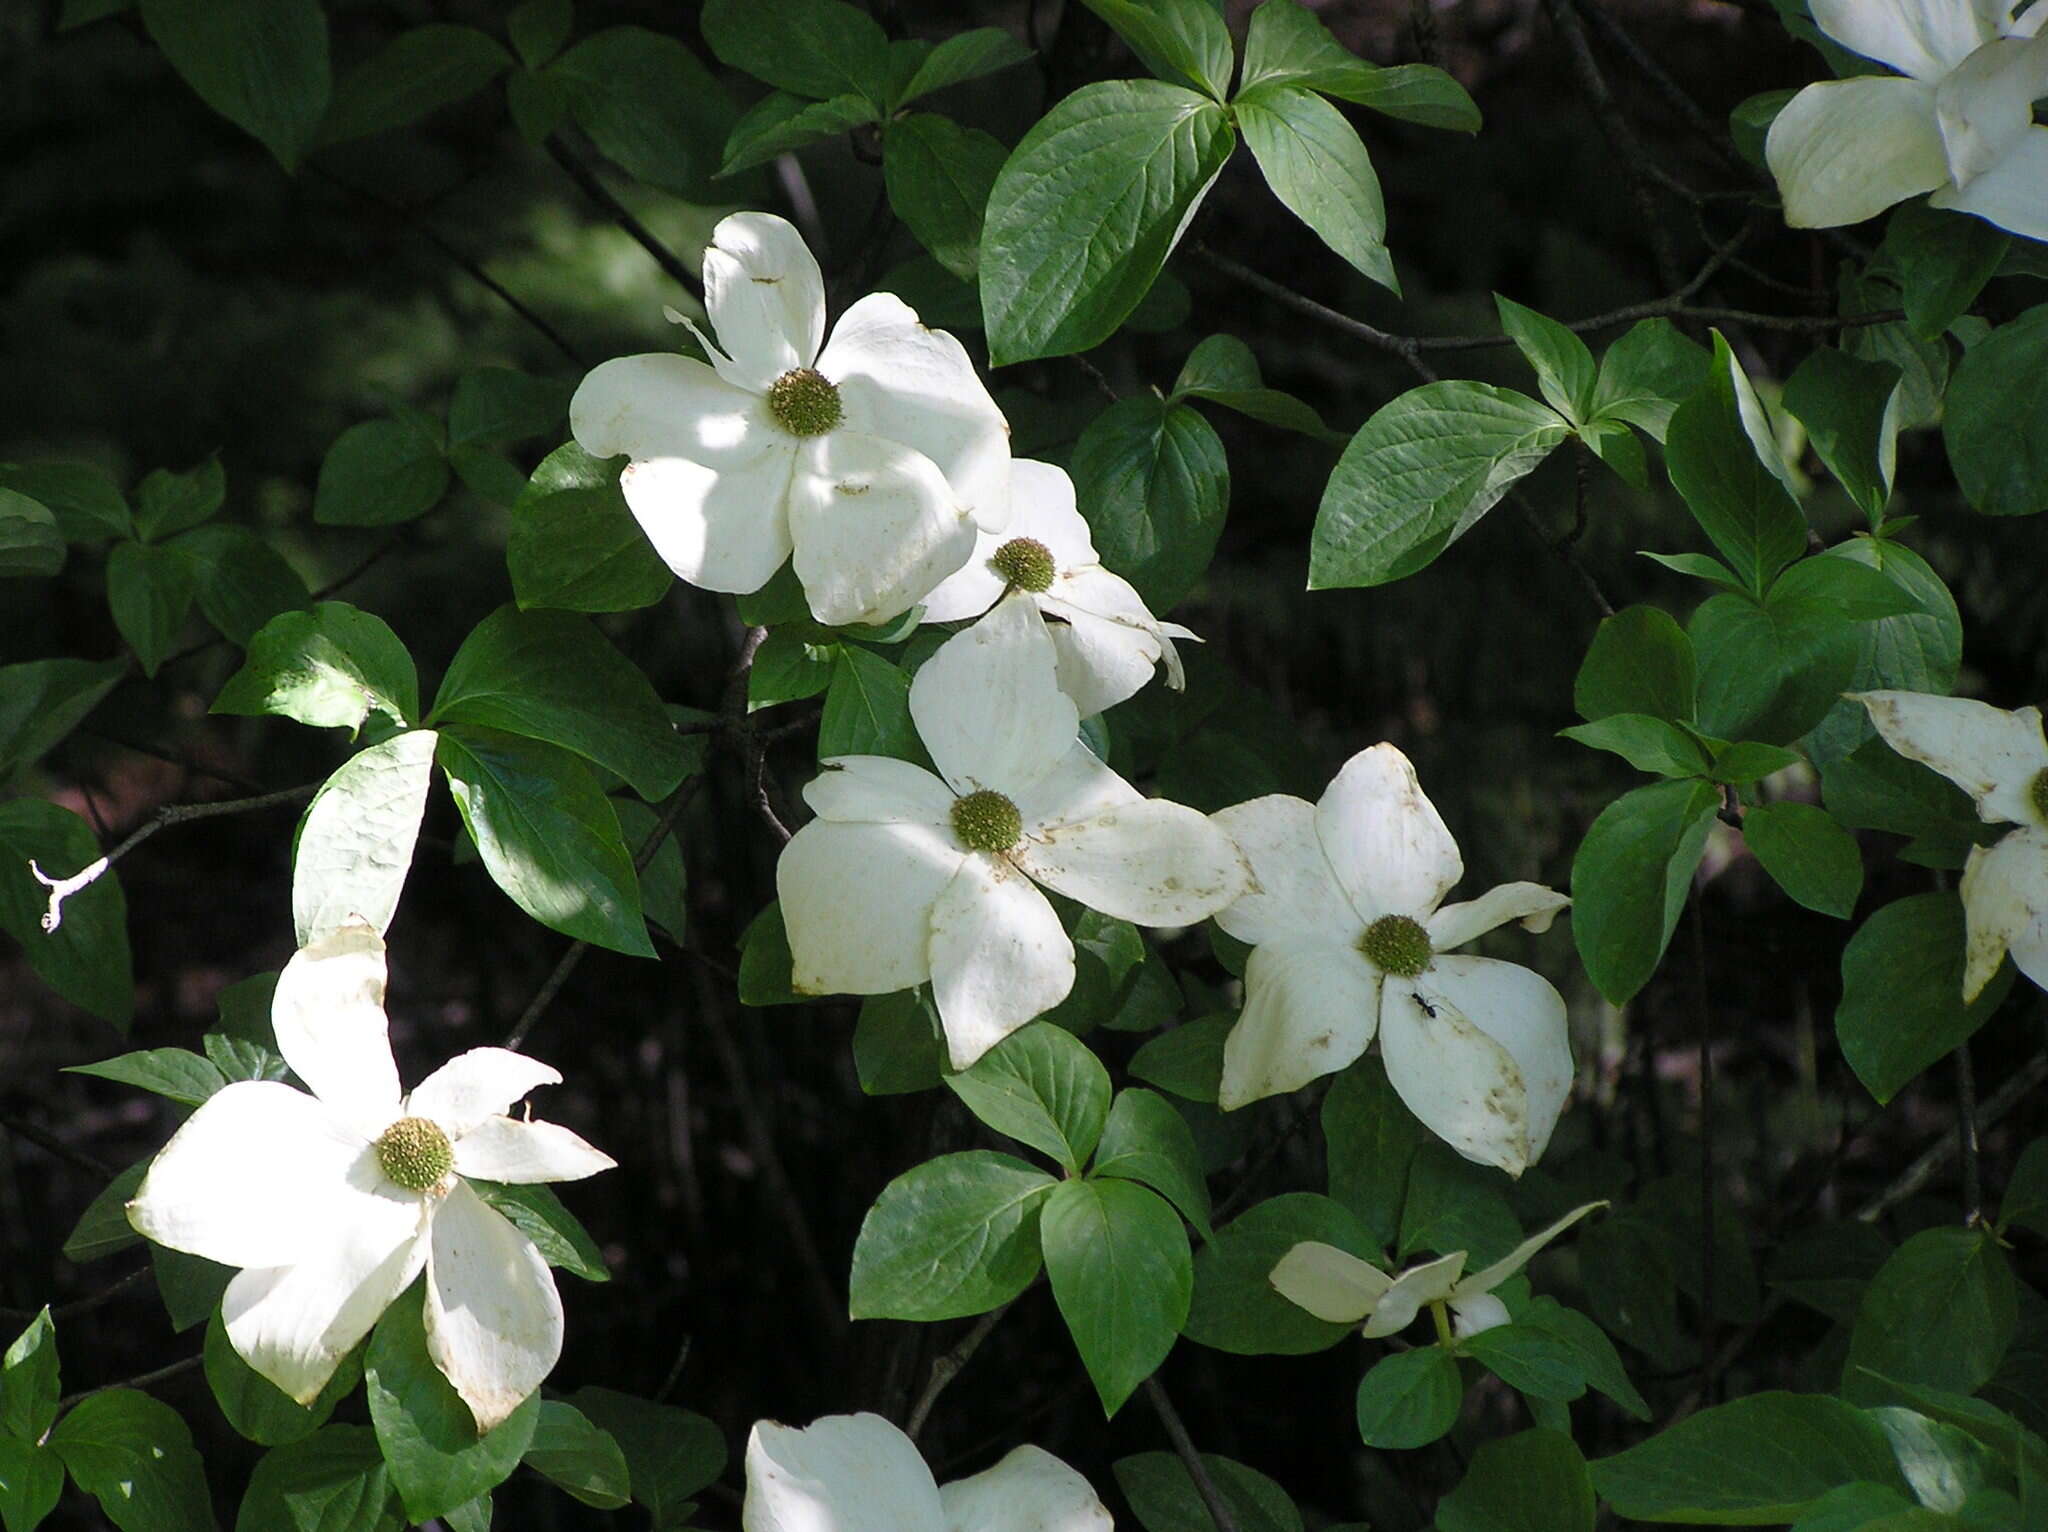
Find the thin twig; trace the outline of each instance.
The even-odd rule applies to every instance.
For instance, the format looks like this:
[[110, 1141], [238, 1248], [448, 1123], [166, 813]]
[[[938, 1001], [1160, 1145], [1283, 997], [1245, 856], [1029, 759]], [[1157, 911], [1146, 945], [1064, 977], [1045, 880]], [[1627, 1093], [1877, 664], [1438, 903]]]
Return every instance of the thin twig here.
[[[91, 1311], [152, 1276], [152, 1267], [144, 1266], [87, 1295], [50, 1309], [52, 1322], [61, 1322]], [[26, 1309], [0, 1304], [0, 1319], [18, 1323], [33, 1320], [42, 1309]]]
[[132, 1377], [101, 1385], [65, 1396], [59, 1400], [59, 1410], [68, 1409], [81, 1401], [94, 1395], [122, 1388], [141, 1388], [184, 1373], [200, 1366], [202, 1362], [202, 1356], [194, 1355], [171, 1364]]
[[694, 297], [701, 298], [703, 291], [700, 279], [641, 222], [559, 138], [551, 136], [545, 146], [551, 156], [592, 202], [647, 252], [670, 278], [675, 281]]
[[1957, 1093], [1957, 1117], [1956, 1132], [1964, 1197], [1965, 1223], [1973, 1227], [1983, 1218], [1983, 1191], [1979, 1162], [1979, 1131], [1974, 1070], [1966, 1040], [1954, 1052]]
[[[1893, 1207], [1917, 1193], [1960, 1149], [1960, 1135], [1945, 1130], [1909, 1167], [1853, 1215], [1861, 1222], [1874, 1222]], [[2048, 1079], [2048, 1050], [2043, 1050], [2022, 1064], [1991, 1096], [1979, 1104], [1975, 1123], [1980, 1134], [1994, 1125], [2029, 1092]]]
[[1237, 1532], [1234, 1517], [1201, 1458], [1156, 1374], [1145, 1381], [1145, 1387], [1149, 1401], [1158, 1415], [1177, 1454], [1186, 1469], [1218, 1532]]
[[983, 1315], [957, 1345], [933, 1361], [928, 1382], [909, 1413], [904, 1432], [914, 1441], [918, 1438], [938, 1397], [965, 1366], [1014, 1303], [1014, 1298]]
[[110, 1180], [115, 1173], [113, 1168], [86, 1151], [78, 1149], [33, 1123], [9, 1113], [0, 1113], [0, 1126], [55, 1157], [105, 1180]]

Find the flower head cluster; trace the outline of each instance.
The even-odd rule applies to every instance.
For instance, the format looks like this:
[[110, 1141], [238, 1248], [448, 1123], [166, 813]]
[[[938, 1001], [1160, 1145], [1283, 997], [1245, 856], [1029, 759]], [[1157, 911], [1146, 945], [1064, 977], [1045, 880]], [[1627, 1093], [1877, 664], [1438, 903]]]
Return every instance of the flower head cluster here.
[[656, 550], [680, 577], [703, 588], [732, 592], [756, 591], [791, 557], [815, 618], [827, 624], [879, 622], [904, 612], [967, 560], [979, 529], [1000, 529], [1008, 515], [1008, 426], [957, 339], [923, 326], [909, 307], [890, 294], [872, 294], [849, 307], [826, 340], [824, 288], [818, 265], [794, 227], [774, 215], [738, 212], [719, 223], [704, 257], [705, 306], [719, 343], [697, 332], [711, 365], [667, 353], [613, 359], [586, 375], [570, 405], [576, 442], [597, 457], [630, 456], [620, 484], [627, 503]]
[[1243, 860], [1223, 832], [1191, 808], [1143, 796], [1095, 756], [1079, 737], [1076, 702], [1060, 689], [1055, 645], [1031, 596], [1019, 592], [944, 645], [918, 670], [909, 694], [910, 715], [938, 773], [892, 757], [853, 756], [830, 758], [804, 795], [819, 817], [796, 833], [780, 857], [776, 879], [799, 991], [883, 994], [930, 980], [953, 1066], [965, 1069], [997, 1042], [1067, 996], [1075, 979], [1074, 948], [1039, 884], [1113, 917], [1153, 926], [1191, 925], [1237, 899], [1249, 885]]
[[277, 980], [272, 1016], [280, 1053], [312, 1094], [272, 1080], [232, 1082], [205, 1101], [153, 1161], [127, 1211], [134, 1228], [159, 1244], [243, 1269], [227, 1286], [221, 1309], [229, 1341], [252, 1368], [300, 1403], [310, 1403], [387, 1307], [424, 1271], [426, 1346], [485, 1431], [507, 1417], [542, 1381], [560, 1354], [564, 1317], [552, 1274], [531, 1240], [482, 1199], [465, 1178], [526, 1184], [579, 1179], [615, 1164], [567, 1128], [506, 1115], [517, 1100], [562, 1078], [555, 1069], [508, 1050], [480, 1047], [455, 1058], [402, 1095], [387, 1035], [385, 947], [372, 927], [348, 924], [299, 951]]
[[1891, 749], [1946, 776], [1971, 796], [1983, 821], [2017, 826], [1991, 846], [1972, 849], [1959, 887], [1966, 918], [1966, 957], [1962, 988], [1964, 1003], [1975, 1001], [2009, 952], [2021, 973], [2048, 990], [2048, 752], [2040, 710], [2031, 706], [2010, 712], [1973, 700], [1898, 691], [1854, 693]]
[[1248, 861], [1257, 887], [1217, 915], [1224, 931], [1255, 946], [1245, 968], [1245, 1008], [1227, 1040], [1218, 1103], [1227, 1110], [1292, 1089], [1351, 1064], [1378, 1035], [1389, 1080], [1412, 1113], [1460, 1154], [1517, 1175], [1542, 1153], [1566, 1099], [1572, 1076], [1564, 1002], [1547, 980], [1525, 967], [1492, 959], [1442, 954], [1512, 919], [1541, 932], [1569, 900], [1532, 882], [1503, 885], [1468, 903], [1441, 904], [1464, 870], [1458, 848], [1399, 749], [1382, 743], [1351, 758], [1315, 805], [1287, 795], [1265, 796], [1215, 814]]
[[1020, 458], [1011, 462], [1011, 521], [999, 533], [983, 531], [968, 562], [924, 597], [925, 622], [950, 622], [980, 616], [1011, 590], [1029, 594], [1046, 620], [1057, 658], [1059, 687], [1073, 699], [1082, 717], [1091, 717], [1138, 693], [1163, 661], [1169, 686], [1179, 690], [1185, 682], [1174, 640], [1195, 638], [1187, 628], [1157, 620], [1130, 584], [1101, 565], [1069, 475], [1054, 465]]
[[1813, 19], [1824, 33], [1847, 49], [1899, 71], [1895, 76], [1864, 75], [1808, 85], [1777, 115], [1766, 138], [1766, 159], [1783, 195], [1785, 220], [1793, 227], [1825, 227], [1857, 223], [1907, 198], [1930, 191], [1932, 205], [1969, 213], [2032, 239], [2048, 238], [2048, 129], [2033, 124], [2032, 101], [2048, 92], [2048, 36], [2039, 36], [2048, 9], [2036, 3], [2019, 16], [1998, 0], [1812, 0]]
[[1293, 1245], [1269, 1274], [1270, 1285], [1291, 1302], [1326, 1321], [1347, 1324], [1363, 1322], [1363, 1334], [1369, 1338], [1387, 1337], [1407, 1327], [1425, 1306], [1444, 1303], [1454, 1316], [1454, 1333], [1462, 1338], [1509, 1322], [1508, 1310], [1493, 1291], [1522, 1269], [1535, 1254], [1582, 1217], [1608, 1204], [1596, 1202], [1579, 1206], [1521, 1244], [1505, 1258], [1477, 1272], [1464, 1274], [1467, 1253], [1460, 1250], [1392, 1276], [1371, 1263], [1320, 1241]]
[[822, 1417], [807, 1428], [792, 1428], [765, 1421], [755, 1424], [747, 1444], [743, 1532], [1071, 1532], [1111, 1532], [1112, 1518], [1085, 1479], [1062, 1461], [1035, 1446], [1019, 1446], [982, 1473], [939, 1486], [915, 1445], [903, 1432], [875, 1414]]

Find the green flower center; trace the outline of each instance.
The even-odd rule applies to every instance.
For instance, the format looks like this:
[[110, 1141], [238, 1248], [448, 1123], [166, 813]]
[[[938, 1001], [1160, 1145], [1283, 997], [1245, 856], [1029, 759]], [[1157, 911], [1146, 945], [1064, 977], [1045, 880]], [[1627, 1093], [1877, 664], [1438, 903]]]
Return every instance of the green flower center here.
[[801, 437], [822, 435], [838, 427], [843, 420], [843, 406], [838, 388], [813, 368], [797, 368], [783, 374], [770, 385], [767, 395], [768, 407], [775, 420], [791, 434]]
[[980, 790], [957, 799], [951, 808], [952, 825], [959, 840], [971, 850], [993, 853], [1008, 851], [1021, 839], [1021, 815], [1012, 800], [1000, 793], [990, 790]]
[[1357, 943], [1361, 953], [1385, 973], [1411, 979], [1427, 970], [1432, 960], [1433, 949], [1425, 928], [1412, 918], [1401, 915], [1386, 915], [1369, 925]]
[[1050, 587], [1056, 571], [1051, 551], [1041, 542], [1030, 538], [1016, 538], [1005, 542], [989, 557], [990, 566], [1012, 587], [1030, 593], [1042, 593]]
[[394, 1122], [376, 1141], [375, 1148], [380, 1167], [389, 1180], [411, 1191], [426, 1191], [437, 1185], [453, 1167], [452, 1147], [446, 1135], [437, 1124], [427, 1118], [409, 1117]]
[[2029, 797], [2038, 822], [2048, 828], [2048, 769], [2044, 769], [2035, 775], [2029, 787]]

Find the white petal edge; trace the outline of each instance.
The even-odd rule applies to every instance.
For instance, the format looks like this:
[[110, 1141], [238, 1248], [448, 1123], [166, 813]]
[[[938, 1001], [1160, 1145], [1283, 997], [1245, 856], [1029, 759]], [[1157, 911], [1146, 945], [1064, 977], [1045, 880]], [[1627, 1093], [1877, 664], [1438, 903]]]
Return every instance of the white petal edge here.
[[970, 1068], [989, 1048], [1065, 998], [1075, 981], [1074, 948], [1051, 906], [1029, 879], [1003, 858], [979, 853], [967, 855], [931, 910], [930, 978], [953, 1069]]
[[1812, 0], [1810, 9], [1816, 25], [1832, 39], [1861, 56], [1878, 61], [1918, 80], [1934, 80], [1960, 63], [1973, 51], [1996, 34], [1996, 23], [1980, 0], [1843, 0]]
[[762, 587], [790, 556], [792, 546], [788, 518], [788, 499], [798, 460], [798, 444], [788, 439], [770, 442], [761, 455], [727, 469], [715, 469], [672, 456], [632, 462], [622, 473], [620, 489], [639, 527], [658, 556], [683, 580], [702, 589], [743, 594]]
[[944, 779], [960, 794], [991, 788], [1021, 802], [1030, 789], [1062, 763], [1076, 743], [1080, 718], [1074, 703], [1058, 688], [1056, 655], [1036, 605], [1026, 596], [1011, 595], [970, 628], [947, 640], [919, 669], [910, 687], [909, 709], [920, 736]]
[[906, 823], [948, 828], [955, 796], [940, 778], [920, 766], [891, 757], [843, 756], [821, 760], [821, 773], [802, 790], [806, 802], [823, 820], [854, 823]]
[[1424, 1305], [1448, 1300], [1463, 1269], [1467, 1253], [1460, 1251], [1403, 1271], [1394, 1280], [1364, 1325], [1362, 1333], [1369, 1338], [1378, 1339], [1397, 1333], [1411, 1324]]
[[398, 1114], [400, 1085], [388, 1038], [388, 1023], [384, 1008], [387, 973], [383, 939], [370, 925], [349, 924], [338, 928], [296, 952], [280, 974], [271, 1002], [273, 1027], [282, 1058], [317, 1097], [367, 1139], [376, 1137]]
[[1522, 1269], [1533, 1256], [1578, 1221], [1593, 1212], [1608, 1206], [1605, 1200], [1596, 1200], [1573, 1209], [1522, 1242], [1502, 1259], [1460, 1280], [1451, 1293], [1452, 1302], [1462, 1302], [1489, 1293]]
[[1254, 945], [1294, 937], [1318, 937], [1333, 943], [1355, 944], [1364, 926], [1339, 885], [1316, 832], [1316, 806], [1298, 798], [1277, 793], [1225, 808], [1210, 817], [1235, 842], [1250, 868], [1254, 887], [1216, 915], [1217, 923], [1227, 934]]
[[876, 1414], [825, 1416], [804, 1429], [759, 1421], [750, 1433], [746, 1455], [747, 1486], [742, 1516], [743, 1532], [943, 1532], [945, 1523], [940, 1494], [928, 1467], [906, 1435]]
[[2036, 984], [2048, 989], [2048, 832], [2024, 829], [2006, 835], [1995, 846], [1973, 848], [1958, 886], [1966, 917], [1966, 959], [1961, 996], [1966, 1004], [1974, 1001], [1997, 972], [2009, 950], [2016, 963]]
[[1143, 795], [1092, 752], [1086, 743], [1076, 738], [1052, 770], [1038, 779], [1028, 788], [1013, 797], [1026, 833], [1045, 826], [1076, 822], [1108, 809], [1144, 801]]
[[1290, 1248], [1269, 1274], [1269, 1284], [1290, 1302], [1326, 1322], [1349, 1324], [1360, 1322], [1368, 1316], [1392, 1284], [1393, 1278], [1372, 1264], [1341, 1249], [1318, 1242], [1300, 1242]]
[[[1996, 163], [1973, 180], [1965, 189], [1938, 189], [1930, 199], [1931, 205], [1971, 214], [2025, 238], [2048, 241], [2048, 127], [2030, 126]], [[2029, 14], [2048, 17], [2048, 10], [2037, 9]]]
[[481, 1434], [497, 1426], [540, 1386], [559, 1357], [564, 1329], [563, 1311], [552, 1273], [532, 1242], [458, 1178], [438, 1204], [432, 1219], [425, 1302], [426, 1345], [430, 1357], [470, 1409]]
[[2044, 742], [2041, 712], [2032, 706], [2009, 712], [1975, 700], [1901, 691], [1874, 691], [1849, 695], [1863, 704], [1878, 732], [1893, 750], [1946, 776], [1971, 796], [1985, 822], [2042, 823], [2030, 800], [2030, 786], [2038, 773], [2048, 769], [2048, 742]]
[[476, 1125], [453, 1143], [454, 1169], [462, 1176], [513, 1184], [527, 1184], [578, 1180], [615, 1167], [616, 1162], [567, 1128], [548, 1122], [491, 1117]]
[[1112, 1532], [1112, 1516], [1085, 1478], [1063, 1461], [1034, 1445], [1017, 1446], [989, 1469], [942, 1486], [939, 1491], [947, 1532]]
[[572, 436], [589, 455], [602, 459], [624, 454], [635, 460], [680, 458], [713, 470], [735, 470], [753, 462], [787, 436], [772, 423], [761, 394], [734, 386], [705, 364], [673, 353], [644, 353], [605, 361], [586, 375], [571, 398], [569, 417]]
[[1088, 818], [1028, 830], [1025, 842], [1014, 854], [1015, 861], [1037, 881], [1103, 914], [1152, 927], [1191, 925], [1215, 913], [1246, 892], [1251, 879], [1231, 839], [1199, 811], [1161, 799], [1146, 799], [1099, 811]]
[[1934, 86], [1896, 77], [1863, 76], [1808, 85], [1775, 118], [1766, 136], [1766, 162], [1780, 189], [1786, 223], [1795, 229], [1858, 224], [1902, 200], [1949, 184], [1948, 158], [1935, 117]]
[[1410, 760], [1397, 747], [1383, 742], [1353, 756], [1333, 779], [1316, 806], [1316, 831], [1336, 879], [1365, 925], [1388, 913], [1425, 920], [1463, 873], [1457, 843], [1421, 788]]
[[1226, 1039], [1218, 1098], [1218, 1106], [1227, 1112], [1266, 1097], [1290, 1092], [1355, 1060], [1372, 1041], [1381, 1003], [1381, 977], [1353, 948], [1304, 937], [1278, 939], [1255, 947], [1246, 964], [1244, 1009]]
[[1519, 921], [1525, 930], [1536, 933], [1547, 931], [1558, 912], [1570, 906], [1570, 897], [1533, 882], [1519, 882], [1497, 886], [1475, 900], [1442, 906], [1424, 924], [1435, 952], [1452, 950], [1510, 921]]
[[2001, 160], [2032, 126], [2032, 100], [2048, 92], [2048, 39], [2000, 39], [1978, 49], [1936, 85], [1936, 113], [1954, 185], [1962, 189]]
[[938, 469], [917, 451], [883, 439], [842, 429], [801, 445], [787, 496], [788, 524], [796, 572], [816, 620], [829, 625], [884, 622], [910, 609], [966, 562], [974, 547], [976, 531]]
[[725, 356], [713, 351], [714, 364], [728, 381], [758, 393], [787, 371], [813, 365], [824, 332], [825, 296], [821, 270], [800, 234], [788, 221], [769, 213], [743, 212], [728, 216], [717, 225], [703, 259], [704, 304]]
[[1565, 1002], [1548, 980], [1522, 965], [1474, 956], [1454, 955], [1440, 958], [1415, 984], [1433, 1003], [1446, 1001], [1511, 1057], [1522, 1082], [1522, 1106], [1529, 1164], [1541, 1157], [1569, 1097], [1574, 1075]]
[[448, 1061], [426, 1077], [407, 1098], [406, 1110], [412, 1115], [430, 1118], [453, 1139], [466, 1134], [485, 1120], [508, 1113], [513, 1104], [541, 1086], [561, 1083], [562, 1075], [552, 1067], [520, 1053], [497, 1047], [482, 1047], [468, 1051]]
[[792, 957], [794, 987], [802, 994], [882, 994], [913, 986], [931, 977], [929, 949], [932, 908], [967, 856], [944, 831], [907, 824], [841, 824], [819, 819], [801, 828], [783, 850], [777, 863], [777, 887]]
[[1059, 685], [1075, 702], [1081, 717], [1093, 717], [1139, 693], [1153, 678], [1158, 664], [1172, 646], [1156, 625], [1147, 627], [1103, 616], [1055, 599], [1039, 598], [1055, 648]]
[[1380, 1027], [1381, 1049], [1389, 1080], [1409, 1110], [1436, 1136], [1465, 1158], [1495, 1166], [1517, 1178], [1532, 1160], [1527, 1095], [1518, 1066], [1509, 1051], [1440, 996], [1421, 997], [1412, 981], [1390, 977], [1385, 984]]

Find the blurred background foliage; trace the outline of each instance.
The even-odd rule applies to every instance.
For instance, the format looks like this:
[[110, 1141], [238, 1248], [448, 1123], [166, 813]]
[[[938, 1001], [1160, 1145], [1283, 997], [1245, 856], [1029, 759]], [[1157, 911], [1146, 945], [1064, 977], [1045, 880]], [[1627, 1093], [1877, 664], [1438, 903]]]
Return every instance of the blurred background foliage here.
[[[22, 0], [0, 9], [0, 461], [89, 460], [124, 482], [220, 454], [233, 519], [262, 531], [304, 578], [390, 620], [433, 680], [468, 630], [508, 597], [505, 508], [459, 485], [436, 512], [394, 530], [315, 526], [312, 487], [334, 437], [400, 402], [440, 413], [463, 371], [500, 364], [569, 383], [602, 358], [674, 344], [662, 306], [695, 307], [551, 153], [516, 134], [497, 86], [406, 129], [318, 151], [295, 177], [193, 97], [129, 15], [106, 4]], [[715, 754], [677, 832], [690, 877], [686, 936], [655, 964], [592, 951], [541, 1018], [529, 1046], [568, 1076], [545, 1110], [614, 1153], [624, 1168], [569, 1192], [614, 1271], [601, 1293], [567, 1279], [569, 1346], [553, 1383], [658, 1391], [714, 1418], [737, 1446], [753, 1418], [902, 1404], [955, 1328], [843, 1322], [843, 1279], [858, 1222], [885, 1181], [915, 1162], [986, 1138], [948, 1093], [863, 1097], [850, 1051], [852, 1004], [743, 1009], [733, 997], [737, 935], [771, 895], [773, 854], [730, 757]], [[1492, 290], [1566, 320], [1660, 295], [1748, 217], [1750, 184], [1608, 43], [1619, 106], [1653, 159], [1708, 198], [1664, 198], [1647, 224], [1538, 0], [1331, 0], [1315, 9], [1343, 41], [1380, 64], [1430, 57], [1461, 79], [1487, 115], [1474, 139], [1360, 116], [1383, 184], [1405, 301], [1367, 284], [1274, 203], [1246, 156], [1231, 163], [1138, 324], [1088, 359], [1024, 364], [994, 379], [1023, 452], [1059, 460], [1112, 392], [1167, 388], [1196, 340], [1223, 331], [1250, 342], [1270, 383], [1301, 395], [1346, 434], [1415, 379], [1404, 364], [1219, 276], [1204, 246], [1347, 313], [1402, 334], [1493, 333]], [[1633, 776], [1619, 763], [1556, 738], [1598, 610], [1546, 541], [1570, 531], [1579, 464], [1562, 452], [1527, 485], [1534, 520], [1498, 514], [1422, 575], [1383, 589], [1303, 595], [1310, 524], [1338, 448], [1210, 410], [1230, 453], [1230, 518], [1210, 577], [1173, 615], [1203, 635], [1185, 703], [1154, 689], [1109, 721], [1161, 783], [1206, 809], [1269, 790], [1315, 794], [1342, 758], [1383, 737], [1405, 749], [1466, 852], [1467, 890], [1524, 877], [1561, 885], [1585, 825]], [[1715, 1176], [1750, 1245], [1723, 1264], [1722, 1321], [1756, 1321], [1730, 1365], [1730, 1390], [1831, 1384], [1823, 1318], [1757, 1297], [1788, 1235], [1848, 1214], [1949, 1125], [1953, 1074], [1937, 1067], [1881, 1115], [1832, 1045], [1841, 925], [1786, 904], [1730, 847], [1713, 855], [1698, 949], [1686, 938], [1624, 1018], [1578, 980], [1568, 935], [1499, 938], [1572, 997], [1582, 1085], [1548, 1159], [1517, 1191], [1525, 1216], [1559, 1205], [1568, 1187], [1697, 1175], [1697, 983], [1712, 1014]], [[56, 1000], [10, 948], [0, 966], [0, 1302], [22, 1311], [98, 1288], [139, 1250], [81, 1269], [58, 1249], [100, 1179], [162, 1143], [172, 1109], [124, 1088], [55, 1071], [121, 1050], [113, 1030]], [[196, 621], [154, 683], [131, 677], [26, 784], [119, 836], [161, 805], [316, 781], [342, 758], [339, 737], [205, 710], [240, 656]], [[193, 1044], [220, 990], [289, 956], [289, 822], [282, 811], [175, 828], [122, 864], [139, 991], [130, 1047]], [[1387, 1467], [1347, 1427], [1359, 1352], [1245, 1360], [1183, 1343], [1166, 1369], [1199, 1443], [1259, 1466], [1323, 1519], [1410, 1528], [1458, 1470], [1458, 1438]], [[394, 1030], [405, 1077], [508, 1031], [567, 945], [518, 914], [455, 848], [454, 808], [437, 794], [392, 940]], [[795, 216], [824, 261], [836, 305], [890, 284], [978, 348], [973, 309], [887, 217], [872, 145], [858, 134], [707, 187], [701, 206], [623, 175], [571, 126], [559, 149], [690, 265], [722, 212], [751, 205]], [[1968, 638], [1963, 689], [2015, 706], [2048, 693], [2048, 589], [2035, 521], [1974, 517], [1954, 494], [1932, 432], [1901, 439], [1898, 508], [1922, 517], [1914, 542], [1957, 593]], [[926, 1437], [944, 1479], [1028, 1436], [1108, 1486], [1111, 1459], [1162, 1445], [1150, 1413], [1127, 1408], [1107, 1429], [1041, 1285], [997, 1331]], [[1037, 63], [944, 93], [936, 106], [1011, 143], [1059, 94], [1138, 71], [1100, 22], [1059, 0], [875, 0], [895, 36], [999, 24], [1040, 49]], [[1811, 78], [1817, 63], [1760, 0], [1643, 0], [1611, 8], [1624, 32], [1718, 123], [1740, 99]], [[1699, 545], [1668, 489], [1640, 495], [1595, 468], [1577, 553], [1613, 600], [1690, 605], [1698, 591], [1635, 554]], [[731, 601], [677, 586], [658, 604], [604, 623], [670, 702], [716, 708], [740, 636]], [[58, 578], [0, 586], [0, 660], [120, 654], [96, 553], [77, 549]], [[1312, 1111], [1282, 1100], [1206, 1126], [1219, 1197], [1323, 1186]], [[1827, 313], [1847, 243], [1784, 231], [1751, 239], [1700, 301], [1786, 313]], [[71, 1386], [140, 1372], [183, 1354], [144, 1283], [59, 1328]], [[330, 8], [337, 73], [409, 25], [452, 20], [502, 35], [503, 8], [486, 0], [336, 0]], [[695, 104], [716, 124], [760, 93], [702, 50], [693, 4], [586, 0], [574, 36], [631, 23], [683, 40], [731, 94]], [[256, 1450], [219, 1425], [195, 1372], [169, 1384], [222, 1487], [241, 1483]], [[1697, 1383], [1691, 1338], [1625, 1355], [1662, 1419]], [[2015, 999], [1976, 1043], [1986, 1089], [2038, 1044], [2039, 1020]], [[519, 1480], [498, 1493], [509, 1526], [571, 1526], [587, 1511]], [[2031, 1313], [2009, 1366], [2040, 1371], [2005, 1407], [2047, 1414], [2048, 1325]], [[1434, 356], [1444, 374], [1529, 386], [1520, 359], [1498, 345]], [[1733, 327], [1753, 377], [1784, 377], [1807, 338]], [[2043, 1123], [2038, 1105], [2007, 1119], [1983, 1144], [1987, 1178]], [[1590, 1456], [1634, 1438], [1621, 1415], [1583, 1404], [1580, 1440]], [[1198, 933], [1167, 944], [1197, 986], [1226, 980]], [[1830, 487], [1807, 508], [1830, 543], [1854, 527], [1854, 509]], [[803, 733], [770, 755], [792, 795], [809, 757]], [[1097, 1035], [1114, 1069], [1142, 1039]], [[1863, 911], [1923, 885], [1877, 883]], [[1910, 1200], [1895, 1211], [1894, 1237], [1926, 1221]]]

